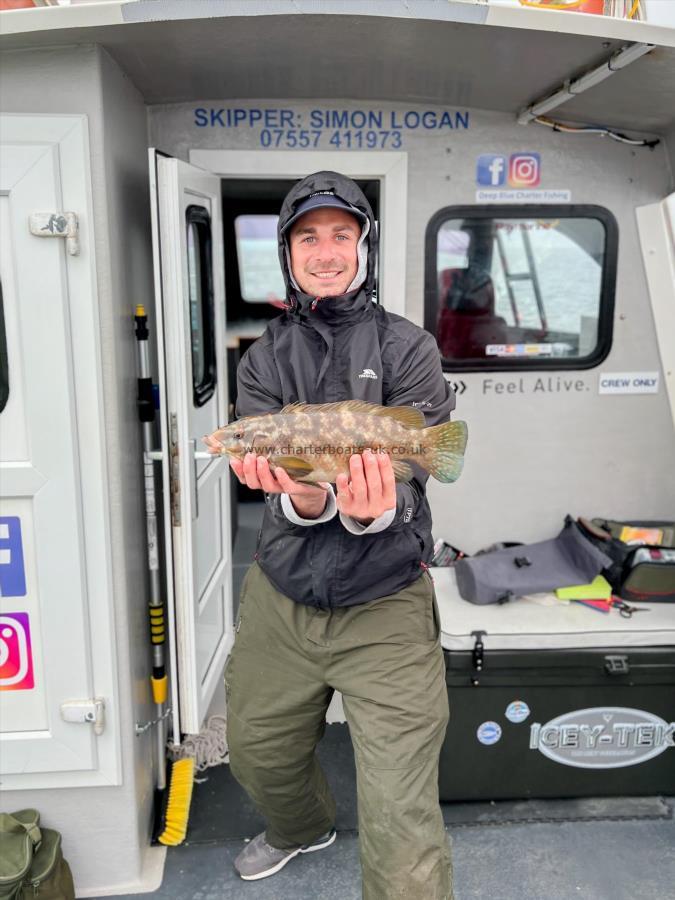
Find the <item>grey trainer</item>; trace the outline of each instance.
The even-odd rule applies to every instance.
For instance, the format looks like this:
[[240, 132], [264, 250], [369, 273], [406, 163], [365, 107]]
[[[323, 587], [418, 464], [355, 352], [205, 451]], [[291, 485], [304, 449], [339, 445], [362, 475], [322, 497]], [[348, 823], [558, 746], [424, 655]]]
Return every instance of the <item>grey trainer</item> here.
[[336, 840], [336, 829], [332, 828], [329, 832], [317, 838], [312, 842], [293, 849], [280, 849], [272, 847], [266, 840], [266, 833], [262, 832], [250, 841], [234, 861], [234, 867], [242, 879], [249, 880], [260, 879], [275, 874], [293, 858], [299, 854], [313, 852], [327, 847]]

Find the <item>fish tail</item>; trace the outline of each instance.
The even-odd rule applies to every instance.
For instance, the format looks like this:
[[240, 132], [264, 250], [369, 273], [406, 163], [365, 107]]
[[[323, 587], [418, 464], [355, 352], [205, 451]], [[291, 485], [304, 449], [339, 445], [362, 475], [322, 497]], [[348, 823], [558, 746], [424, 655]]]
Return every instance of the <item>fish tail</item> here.
[[462, 421], [455, 421], [429, 427], [424, 429], [424, 444], [427, 450], [428, 459], [423, 463], [431, 475], [441, 482], [448, 483], [456, 481], [459, 477], [463, 468], [464, 456], [468, 435], [468, 429], [466, 423]]

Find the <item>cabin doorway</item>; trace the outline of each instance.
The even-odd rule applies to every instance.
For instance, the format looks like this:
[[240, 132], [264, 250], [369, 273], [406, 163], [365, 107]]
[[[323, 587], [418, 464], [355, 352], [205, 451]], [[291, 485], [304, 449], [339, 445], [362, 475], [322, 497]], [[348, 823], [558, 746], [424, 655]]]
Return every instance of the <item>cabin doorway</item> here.
[[[237, 397], [236, 372], [242, 356], [253, 342], [262, 335], [269, 321], [279, 315], [284, 306], [285, 287], [278, 259], [277, 228], [278, 214], [284, 199], [296, 180], [273, 178], [223, 178], [221, 182], [223, 218], [224, 276], [226, 305], [226, 337], [229, 393], [228, 420], [233, 421]], [[380, 184], [378, 179], [355, 179], [371, 205], [379, 230]], [[234, 479], [237, 503], [261, 503], [260, 492], [250, 490]], [[233, 504], [232, 532], [235, 537], [238, 528], [237, 509]]]
[[[372, 205], [380, 237], [378, 284], [379, 302], [393, 312], [404, 314], [407, 211], [407, 154], [399, 153], [252, 152], [191, 150], [189, 164], [151, 151], [150, 171], [153, 194], [158, 351], [161, 411], [163, 497], [180, 500], [179, 515], [168, 516], [162, 543], [165, 548], [173, 710], [174, 742], [179, 743], [182, 734], [199, 731], [209, 713], [220, 712], [222, 669], [233, 642], [240, 585], [252, 559], [264, 505], [258, 493], [241, 486], [223, 458], [207, 460], [201, 452], [200, 436], [235, 418], [237, 367], [243, 353], [262, 334], [268, 321], [279, 314], [286, 295], [277, 256], [276, 222], [284, 196], [296, 181], [317, 170], [336, 170], [355, 179]], [[344, 720], [338, 697], [328, 721]]]

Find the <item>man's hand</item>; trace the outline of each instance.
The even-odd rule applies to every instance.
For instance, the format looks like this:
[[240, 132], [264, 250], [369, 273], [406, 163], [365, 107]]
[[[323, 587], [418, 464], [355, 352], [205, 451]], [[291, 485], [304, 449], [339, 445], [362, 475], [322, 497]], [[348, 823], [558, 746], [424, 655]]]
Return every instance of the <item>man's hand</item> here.
[[230, 458], [230, 465], [241, 483], [253, 489], [261, 489], [268, 493], [285, 493], [292, 496], [291, 503], [300, 517], [310, 519], [319, 517], [326, 507], [328, 486], [300, 483], [293, 480], [283, 468], [278, 466], [272, 471], [267, 459], [250, 451], [242, 460]]
[[350, 478], [345, 474], [338, 474], [336, 481], [337, 493], [336, 497], [338, 510], [366, 526], [385, 511], [396, 507], [396, 490], [395, 477], [389, 455], [384, 452], [373, 453], [369, 448], [361, 454], [353, 454], [350, 458]]

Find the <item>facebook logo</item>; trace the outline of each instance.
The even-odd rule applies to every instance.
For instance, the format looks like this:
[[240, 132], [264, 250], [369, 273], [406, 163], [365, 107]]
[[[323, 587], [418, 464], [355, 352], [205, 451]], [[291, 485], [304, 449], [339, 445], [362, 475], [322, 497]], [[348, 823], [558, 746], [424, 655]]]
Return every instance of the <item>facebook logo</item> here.
[[483, 186], [498, 187], [505, 183], [507, 172], [507, 164], [506, 157], [502, 155], [487, 154], [483, 154], [478, 157], [477, 164], [477, 183]]
[[21, 523], [19, 517], [0, 517], [0, 597], [18, 597], [26, 595], [26, 586], [21, 533]]

